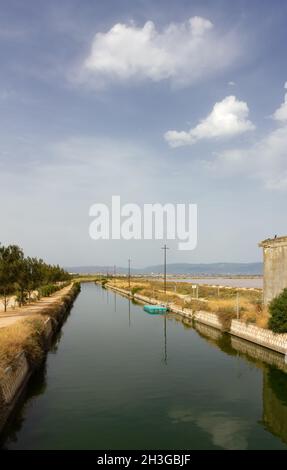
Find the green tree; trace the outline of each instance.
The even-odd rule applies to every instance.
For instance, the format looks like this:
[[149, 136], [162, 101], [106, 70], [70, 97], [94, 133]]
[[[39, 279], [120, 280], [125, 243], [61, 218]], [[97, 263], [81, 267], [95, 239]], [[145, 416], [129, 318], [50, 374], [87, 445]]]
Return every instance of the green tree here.
[[23, 252], [18, 246], [14, 245], [9, 245], [8, 247], [0, 246], [0, 291], [3, 297], [4, 310], [6, 313], [9, 300], [9, 296], [13, 293], [17, 281], [18, 273], [18, 269], [20, 260], [24, 258]]
[[58, 265], [50, 265], [45, 263], [42, 259], [25, 257], [22, 249], [15, 245], [0, 246], [0, 293], [3, 297], [3, 301], [5, 312], [9, 301], [9, 296], [18, 291], [18, 299], [20, 306], [26, 302], [27, 298], [30, 299], [32, 291], [40, 288], [46, 285], [50, 285], [50, 291], [59, 288], [59, 284], [70, 279], [69, 274]]
[[270, 317], [269, 322], [269, 327], [273, 332], [278, 333], [287, 333], [287, 289], [285, 288], [277, 297], [272, 300], [269, 306]]

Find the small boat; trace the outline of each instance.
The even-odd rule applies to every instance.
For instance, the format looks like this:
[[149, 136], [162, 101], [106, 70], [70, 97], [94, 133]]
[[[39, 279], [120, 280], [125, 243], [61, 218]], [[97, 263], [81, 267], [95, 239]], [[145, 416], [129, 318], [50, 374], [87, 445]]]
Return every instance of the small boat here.
[[144, 310], [149, 313], [152, 314], [156, 314], [163, 313], [167, 311], [167, 307], [160, 305], [144, 305]]

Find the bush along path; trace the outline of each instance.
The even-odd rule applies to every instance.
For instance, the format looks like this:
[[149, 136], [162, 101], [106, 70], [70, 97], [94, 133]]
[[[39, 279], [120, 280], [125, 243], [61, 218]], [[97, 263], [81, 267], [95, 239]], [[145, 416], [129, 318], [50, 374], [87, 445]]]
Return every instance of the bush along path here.
[[41, 313], [46, 309], [53, 306], [56, 302], [71, 290], [72, 284], [70, 283], [65, 283], [64, 286], [48, 286], [44, 288], [40, 294], [44, 296], [39, 300], [34, 302], [8, 311], [0, 314], [0, 328], [6, 327], [20, 320], [24, 317], [36, 314]]

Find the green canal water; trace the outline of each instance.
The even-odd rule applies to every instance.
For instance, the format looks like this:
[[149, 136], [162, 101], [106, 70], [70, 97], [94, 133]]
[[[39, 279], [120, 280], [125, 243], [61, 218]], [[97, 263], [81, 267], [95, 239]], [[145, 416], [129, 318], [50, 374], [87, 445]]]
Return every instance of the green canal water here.
[[150, 315], [143, 311], [142, 306], [93, 284], [83, 284], [81, 293], [75, 302], [59, 337], [41, 370], [34, 376], [12, 421], [2, 437], [2, 448], [10, 449], [189, 449], [287, 449], [287, 374], [283, 356], [270, 353], [272, 362], [277, 361], [278, 367], [271, 366], [261, 360], [266, 351], [202, 325], [196, 327], [174, 315]]

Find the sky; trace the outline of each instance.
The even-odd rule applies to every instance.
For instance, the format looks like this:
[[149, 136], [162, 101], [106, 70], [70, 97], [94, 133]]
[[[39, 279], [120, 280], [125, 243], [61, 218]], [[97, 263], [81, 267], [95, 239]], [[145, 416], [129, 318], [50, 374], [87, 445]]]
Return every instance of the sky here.
[[236, 0], [189, 1], [185, 0], [64, 0], [60, 1], [25, 0], [0, 0], [0, 50], [1, 62], [0, 85], [0, 195], [1, 199], [0, 240], [2, 244], [17, 243], [31, 256], [39, 256], [50, 262], [67, 266], [84, 265], [126, 265], [128, 257], [136, 267], [160, 263], [162, 259], [161, 240], [93, 240], [89, 237], [90, 207], [96, 203], [110, 204], [112, 195], [120, 195], [122, 203], [174, 203], [198, 204], [198, 244], [193, 251], [178, 251], [176, 241], [169, 241], [168, 261], [193, 263], [261, 261], [262, 255], [257, 243], [266, 238], [287, 234], [286, 202], [287, 194], [287, 27], [287, 2], [283, 0]]

